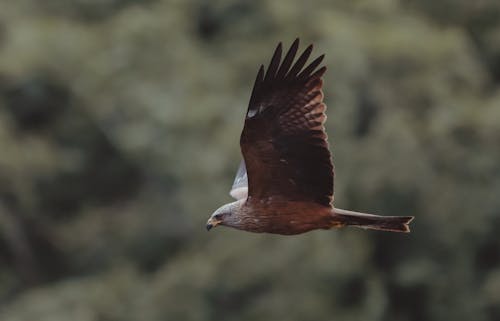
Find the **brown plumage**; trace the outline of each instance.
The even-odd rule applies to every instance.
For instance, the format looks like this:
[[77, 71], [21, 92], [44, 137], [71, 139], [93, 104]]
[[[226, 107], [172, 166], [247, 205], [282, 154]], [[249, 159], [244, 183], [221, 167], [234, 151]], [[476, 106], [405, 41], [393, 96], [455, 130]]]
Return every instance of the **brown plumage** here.
[[401, 232], [409, 232], [408, 224], [414, 217], [378, 216], [333, 208], [334, 174], [332, 160], [324, 127], [326, 106], [323, 102], [322, 77], [326, 70], [325, 66], [318, 68], [324, 56], [320, 56], [304, 68], [313, 48], [310, 44], [293, 64], [300, 42], [296, 39], [281, 62], [282, 48], [281, 42], [277, 47], [266, 72], [262, 65], [257, 75], [251, 96], [240, 141], [243, 158], [230, 194], [238, 201], [224, 205], [212, 214], [207, 223], [207, 230], [219, 224], [251, 232], [263, 232], [288, 235], [302, 233], [316, 229], [329, 229], [334, 227], [353, 226], [371, 229]]

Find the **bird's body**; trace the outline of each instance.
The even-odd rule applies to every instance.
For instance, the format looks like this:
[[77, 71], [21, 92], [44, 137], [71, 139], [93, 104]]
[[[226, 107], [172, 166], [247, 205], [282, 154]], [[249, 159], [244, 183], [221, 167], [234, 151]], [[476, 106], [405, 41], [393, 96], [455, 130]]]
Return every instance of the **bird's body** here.
[[231, 227], [257, 233], [267, 233], [287, 235], [299, 234], [316, 229], [328, 229], [334, 226], [334, 216], [331, 215], [331, 208], [310, 202], [292, 201], [278, 197], [269, 197], [269, 198], [241, 200], [231, 203], [232, 211], [234, 215], [230, 215], [235, 219], [228, 218], [224, 225]]
[[363, 228], [399, 232], [409, 232], [408, 223], [413, 217], [389, 216], [381, 216], [344, 210], [309, 202], [291, 201], [278, 196], [260, 199], [241, 199], [223, 206], [215, 214], [232, 213], [225, 216], [222, 224], [229, 227], [256, 233], [266, 233], [286, 235], [293, 235], [308, 232], [312, 230], [338, 228], [349, 225]]
[[326, 106], [323, 102], [322, 79], [326, 67], [318, 68], [324, 56], [319, 57], [303, 69], [312, 49], [310, 45], [293, 64], [298, 47], [297, 38], [281, 63], [281, 43], [277, 47], [266, 73], [263, 66], [259, 70], [252, 93], [240, 142], [243, 158], [230, 194], [238, 200], [225, 205], [214, 212], [207, 223], [207, 230], [219, 224], [251, 232], [291, 235], [302, 233], [317, 229], [330, 229], [334, 227], [353, 226], [371, 229], [401, 232], [409, 232], [408, 223], [414, 218], [394, 216], [378, 216], [333, 208], [334, 169], [324, 128]]

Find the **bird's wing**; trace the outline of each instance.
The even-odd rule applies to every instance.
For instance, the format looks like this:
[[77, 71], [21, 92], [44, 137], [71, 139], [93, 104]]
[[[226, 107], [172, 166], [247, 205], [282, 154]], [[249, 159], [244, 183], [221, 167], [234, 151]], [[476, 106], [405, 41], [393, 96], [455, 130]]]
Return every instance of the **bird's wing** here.
[[293, 64], [298, 47], [298, 38], [292, 45], [281, 63], [282, 46], [280, 42], [266, 71], [261, 65], [254, 85], [240, 142], [248, 173], [249, 197], [263, 198], [271, 196], [281, 196], [291, 200], [311, 201], [328, 206], [333, 201], [333, 188], [334, 176], [332, 160], [328, 147], [327, 138], [324, 128], [326, 106], [323, 102], [322, 83], [322, 76], [326, 70], [324, 66], [316, 70], [324, 56], [319, 57], [303, 68], [312, 51], [311, 44]]
[[244, 160], [242, 160], [237, 171], [232, 187], [230, 193], [231, 196], [237, 200], [243, 199], [247, 198], [248, 194], [248, 181], [246, 168]]

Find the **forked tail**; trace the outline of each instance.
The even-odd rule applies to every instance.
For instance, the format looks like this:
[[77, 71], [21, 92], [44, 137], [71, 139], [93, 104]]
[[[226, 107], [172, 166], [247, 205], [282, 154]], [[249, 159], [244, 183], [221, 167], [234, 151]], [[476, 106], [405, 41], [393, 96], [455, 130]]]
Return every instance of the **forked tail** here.
[[362, 213], [346, 210], [334, 208], [335, 226], [353, 226], [368, 229], [387, 231], [409, 233], [410, 231], [409, 224], [413, 219], [415, 217], [409, 216], [382, 216]]

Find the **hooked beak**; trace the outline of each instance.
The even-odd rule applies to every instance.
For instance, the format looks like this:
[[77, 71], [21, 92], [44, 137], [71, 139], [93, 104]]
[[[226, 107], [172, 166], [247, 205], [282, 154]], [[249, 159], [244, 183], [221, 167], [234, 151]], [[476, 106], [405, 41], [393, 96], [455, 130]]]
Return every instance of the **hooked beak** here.
[[212, 228], [217, 226], [221, 221], [214, 219], [216, 218], [211, 217], [207, 222], [206, 227], [207, 231], [210, 231]]

